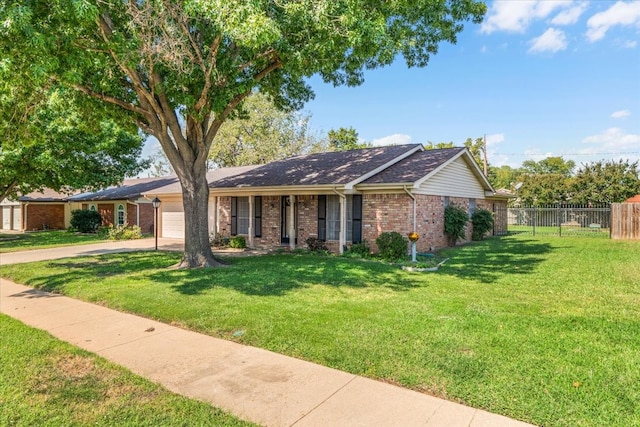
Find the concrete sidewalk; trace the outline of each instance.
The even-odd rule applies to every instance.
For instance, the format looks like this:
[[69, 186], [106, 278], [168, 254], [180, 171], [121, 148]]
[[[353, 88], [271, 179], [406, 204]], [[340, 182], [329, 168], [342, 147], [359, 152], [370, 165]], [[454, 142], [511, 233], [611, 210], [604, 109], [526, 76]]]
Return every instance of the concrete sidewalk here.
[[0, 278], [0, 311], [21, 321], [30, 326], [46, 330], [58, 338], [101, 356], [182, 395], [208, 402], [243, 419], [267, 426], [495, 426], [524, 427], [528, 424], [416, 392], [274, 353], [192, 332], [151, 320], [23, 286]]

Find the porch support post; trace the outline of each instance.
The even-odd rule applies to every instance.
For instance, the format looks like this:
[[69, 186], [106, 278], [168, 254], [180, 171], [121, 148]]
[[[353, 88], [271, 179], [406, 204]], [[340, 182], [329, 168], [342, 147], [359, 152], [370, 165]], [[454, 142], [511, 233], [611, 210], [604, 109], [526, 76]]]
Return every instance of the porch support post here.
[[287, 224], [289, 239], [289, 245], [291, 249], [295, 249], [296, 230], [295, 229], [295, 204], [296, 202], [295, 195], [289, 195], [289, 199], [290, 203], [289, 205], [288, 224]]
[[347, 224], [346, 205], [346, 195], [340, 195], [339, 205], [340, 207], [340, 221], [339, 244], [339, 253], [342, 254], [344, 253], [344, 248], [346, 245], [346, 228]]
[[217, 238], [219, 230], [219, 217], [218, 212], [219, 196], [214, 196], [213, 199], [213, 206], [211, 214], [212, 214], [213, 224], [212, 228], [213, 238]]
[[248, 236], [247, 242], [249, 248], [253, 248], [254, 246], [254, 196], [248, 196], [249, 211], [249, 215]]

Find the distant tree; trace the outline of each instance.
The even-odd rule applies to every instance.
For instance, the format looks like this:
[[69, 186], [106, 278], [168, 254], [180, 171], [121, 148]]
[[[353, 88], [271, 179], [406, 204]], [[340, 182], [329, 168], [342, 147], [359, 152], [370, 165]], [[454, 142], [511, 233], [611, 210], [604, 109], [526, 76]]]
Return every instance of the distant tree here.
[[[52, 88], [38, 105], [33, 105], [27, 120], [19, 124], [20, 131], [12, 133], [11, 141], [0, 136], [0, 200], [47, 188], [57, 191], [93, 190], [120, 183], [124, 177], [134, 175], [146, 167], [147, 162], [139, 160], [142, 144], [142, 138], [134, 124], [105, 118], [97, 122], [86, 121], [85, 109], [76, 103], [75, 93]], [[3, 115], [0, 119], [5, 124], [11, 122], [12, 118]], [[8, 110], [2, 109], [4, 115]]]
[[600, 161], [588, 164], [583, 164], [570, 183], [570, 191], [572, 195], [571, 201], [580, 204], [592, 203], [598, 204], [605, 203], [619, 203], [637, 194], [640, 194], [640, 174], [637, 162], [621, 161]]
[[518, 177], [523, 174], [521, 168], [513, 168], [507, 165], [504, 165], [499, 167], [495, 167], [493, 166], [489, 167], [489, 174], [488, 178], [492, 185], [496, 189], [503, 189], [514, 190], [514, 186], [519, 182]]
[[521, 202], [526, 205], [535, 206], [547, 205], [560, 203], [568, 201], [569, 195], [568, 180], [563, 174], [525, 174], [520, 177], [522, 184], [517, 193]]
[[484, 170], [484, 138], [480, 137], [474, 140], [468, 137], [464, 144], [464, 146], [468, 149], [481, 170]]
[[533, 160], [527, 160], [523, 162], [522, 169], [524, 173], [535, 174], [559, 174], [568, 177], [572, 175], [573, 170], [575, 167], [575, 162], [571, 160], [564, 160], [561, 155], [554, 157], [548, 157], [537, 162]]
[[342, 127], [334, 131], [333, 129], [328, 132], [328, 149], [331, 151], [343, 151], [369, 147], [371, 145], [366, 142], [360, 142], [358, 138], [358, 133], [353, 127], [346, 128]]
[[149, 157], [149, 167], [146, 172], [152, 177], [159, 177], [173, 175], [176, 173], [162, 150], [159, 149], [155, 152]]
[[450, 148], [454, 148], [455, 146], [454, 142], [443, 142], [435, 143], [430, 141], [423, 145], [426, 150], [439, 149]]
[[247, 98], [242, 105], [238, 116], [223, 123], [212, 145], [209, 158], [214, 165], [222, 167], [261, 164], [291, 156], [320, 150], [320, 140], [312, 134], [309, 128], [310, 116], [297, 111], [285, 111], [278, 109], [266, 95], [256, 92]]

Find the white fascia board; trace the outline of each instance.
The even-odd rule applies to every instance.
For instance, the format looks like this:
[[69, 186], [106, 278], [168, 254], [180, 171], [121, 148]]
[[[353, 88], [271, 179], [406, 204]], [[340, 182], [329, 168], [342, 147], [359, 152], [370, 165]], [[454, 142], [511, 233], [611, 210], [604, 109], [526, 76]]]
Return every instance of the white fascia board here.
[[345, 190], [352, 190], [354, 186], [379, 173], [402, 160], [419, 151], [424, 151], [422, 144], [417, 144], [416, 147], [402, 154], [381, 166], [363, 175], [348, 183], [344, 185]]

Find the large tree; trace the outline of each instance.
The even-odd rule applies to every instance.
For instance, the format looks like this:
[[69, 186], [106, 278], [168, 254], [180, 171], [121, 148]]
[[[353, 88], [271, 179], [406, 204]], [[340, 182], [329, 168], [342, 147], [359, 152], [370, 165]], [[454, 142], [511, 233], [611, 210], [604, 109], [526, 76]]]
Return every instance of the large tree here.
[[209, 156], [211, 162], [220, 167], [262, 164], [287, 157], [321, 150], [320, 140], [313, 135], [309, 128], [310, 117], [299, 111], [284, 111], [276, 107], [267, 96], [257, 92], [249, 96], [243, 103], [242, 108], [237, 116], [223, 123], [214, 139]]
[[98, 122], [87, 121], [82, 110], [75, 103], [76, 94], [63, 90], [50, 89], [44, 96], [44, 100], [30, 107], [27, 116], [19, 117], [4, 109], [0, 110], [0, 125], [8, 130], [0, 140], [0, 200], [47, 188], [58, 191], [93, 190], [120, 183], [124, 177], [133, 175], [145, 168], [145, 162], [139, 160], [143, 139], [133, 122], [119, 124], [105, 116]]
[[564, 160], [562, 156], [557, 156], [553, 157], [547, 157], [539, 161], [529, 160], [525, 160], [522, 164], [523, 173], [532, 174], [559, 174], [567, 177], [571, 176], [575, 167], [575, 162], [571, 160]]
[[346, 128], [342, 127], [338, 129], [333, 129], [328, 132], [328, 149], [331, 151], [343, 151], [364, 148], [369, 147], [370, 143], [359, 141], [358, 132], [352, 127]]
[[156, 137], [176, 172], [181, 183], [185, 217], [185, 250], [181, 265], [191, 267], [217, 265], [209, 246], [207, 216], [209, 190], [206, 180], [207, 158], [215, 137], [222, 124], [255, 88], [266, 94], [281, 108], [298, 108], [313, 95], [305, 79], [316, 74], [334, 85], [358, 85], [362, 83], [364, 70], [388, 65], [399, 55], [403, 55], [408, 66], [425, 66], [442, 41], [454, 43], [464, 21], [481, 22], [487, 7], [483, 2], [474, 0], [414, 0], [410, 1], [318, 0], [247, 1], [241, 0], [24, 0], [20, 2], [0, 0], [0, 44], [2, 48], [0, 79], [10, 79], [11, 84], [39, 88], [54, 81], [107, 103], [119, 106], [143, 131]]

